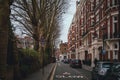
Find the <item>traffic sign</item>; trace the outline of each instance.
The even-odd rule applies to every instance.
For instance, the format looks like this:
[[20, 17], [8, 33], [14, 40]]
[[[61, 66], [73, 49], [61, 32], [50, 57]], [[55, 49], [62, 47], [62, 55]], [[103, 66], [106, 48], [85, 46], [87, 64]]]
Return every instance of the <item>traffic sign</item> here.
[[106, 54], [106, 50], [104, 48], [102, 51], [103, 56], [104, 55]]

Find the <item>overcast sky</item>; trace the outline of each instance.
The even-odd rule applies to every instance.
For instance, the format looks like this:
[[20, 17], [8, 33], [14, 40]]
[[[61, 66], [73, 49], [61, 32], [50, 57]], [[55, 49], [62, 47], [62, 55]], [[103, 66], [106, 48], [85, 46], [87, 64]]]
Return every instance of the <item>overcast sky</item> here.
[[69, 41], [67, 40], [68, 32], [72, 19], [74, 14], [75, 14], [76, 8], [76, 0], [68, 0], [70, 1], [70, 5], [67, 11], [63, 16], [63, 26], [61, 30], [61, 34], [60, 39], [61, 40], [64, 42], [65, 42]]
[[[67, 38], [68, 34], [68, 30], [70, 26], [74, 13], [75, 15], [76, 7], [76, 0], [67, 0], [70, 1], [69, 4], [67, 12], [63, 15], [63, 20], [61, 32], [60, 34], [61, 34], [60, 38], [60, 42], [62, 39], [63, 42], [67, 42], [68, 41]], [[21, 29], [17, 29], [15, 33], [18, 34], [21, 36], [22, 36], [21, 32]], [[21, 34], [21, 35], [20, 35], [20, 34]]]

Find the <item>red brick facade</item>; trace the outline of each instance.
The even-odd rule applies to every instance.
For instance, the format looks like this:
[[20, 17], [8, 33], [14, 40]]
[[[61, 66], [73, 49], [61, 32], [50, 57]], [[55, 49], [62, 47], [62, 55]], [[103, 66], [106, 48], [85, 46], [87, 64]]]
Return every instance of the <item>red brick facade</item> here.
[[[74, 16], [74, 18], [69, 31], [68, 36], [68, 42], [69, 52], [75, 43], [76, 44], [75, 47], [76, 52], [75, 50], [76, 55], [79, 53], [78, 57], [82, 60], [92, 59], [90, 60], [93, 61], [96, 57], [99, 60], [111, 60], [111, 61], [115, 59], [119, 60], [118, 54], [119, 56], [119, 50], [120, 44], [119, 46], [120, 35], [120, 31], [119, 27], [120, 27], [118, 23], [119, 23], [119, 16], [118, 18], [119, 12], [119, 7], [118, 0], [80, 0], [80, 2], [77, 2], [76, 9], [76, 13]], [[70, 43], [72, 42], [72, 37], [73, 39], [75, 35], [75, 41], [74, 43]], [[71, 36], [72, 32], [75, 32], [74, 36]], [[73, 24], [74, 22], [74, 26]]]

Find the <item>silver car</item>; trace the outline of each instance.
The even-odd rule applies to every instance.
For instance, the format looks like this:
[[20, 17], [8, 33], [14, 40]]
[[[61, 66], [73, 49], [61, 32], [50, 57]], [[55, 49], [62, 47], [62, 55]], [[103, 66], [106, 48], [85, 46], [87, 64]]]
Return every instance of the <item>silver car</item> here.
[[112, 62], [106, 62], [102, 61], [104, 62], [97, 62], [96, 66], [93, 68], [92, 73], [92, 80], [103, 80], [105, 76], [107, 71], [113, 64]]

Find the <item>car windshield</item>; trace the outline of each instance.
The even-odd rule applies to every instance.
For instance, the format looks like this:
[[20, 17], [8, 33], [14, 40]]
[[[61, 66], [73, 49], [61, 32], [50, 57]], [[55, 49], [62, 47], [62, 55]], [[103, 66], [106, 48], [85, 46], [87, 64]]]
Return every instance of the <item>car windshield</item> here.
[[79, 60], [75, 60], [76, 63], [79, 63]]
[[116, 68], [120, 68], [120, 64], [119, 64], [114, 67]]
[[110, 68], [112, 65], [112, 63], [103, 63], [103, 68]]
[[113, 65], [113, 70], [116, 71], [120, 71], [120, 64], [117, 64]]

